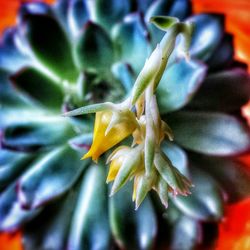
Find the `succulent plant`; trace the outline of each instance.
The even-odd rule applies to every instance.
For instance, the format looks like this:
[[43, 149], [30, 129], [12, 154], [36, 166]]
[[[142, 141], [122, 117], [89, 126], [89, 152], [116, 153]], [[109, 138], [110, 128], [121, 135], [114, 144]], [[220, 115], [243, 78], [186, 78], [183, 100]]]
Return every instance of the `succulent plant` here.
[[[211, 239], [216, 238], [216, 225], [222, 219], [224, 204], [242, 199], [250, 194], [250, 173], [233, 157], [246, 152], [250, 149], [249, 129], [240, 115], [240, 108], [250, 98], [250, 80], [244, 65], [233, 60], [233, 37], [224, 31], [223, 16], [209, 14], [191, 15], [191, 3], [185, 0], [168, 1], [164, 0], [108, 1], [60, 0], [53, 7], [40, 3], [26, 3], [21, 6], [16, 27], [7, 29], [2, 38], [0, 50], [0, 136], [1, 143], [0, 158], [0, 231], [9, 231], [22, 228], [24, 249], [29, 250], [132, 249], [159, 249], [163, 244], [175, 250], [193, 249], [206, 244], [211, 244]], [[97, 103], [120, 102], [128, 96], [144, 63], [165, 33], [148, 22], [155, 15], [166, 15], [194, 23], [195, 27], [189, 52], [191, 60], [183, 60], [182, 50], [183, 40], [178, 40], [156, 92], [162, 120], [166, 121], [173, 132], [174, 140], [162, 143], [162, 150], [180, 173], [190, 179], [195, 186], [191, 189], [192, 194], [186, 197], [170, 195], [167, 209], [162, 205], [158, 197], [151, 191], [135, 212], [132, 200], [132, 187], [130, 181], [115, 195], [109, 197], [110, 187], [106, 183], [107, 167], [102, 156], [96, 165], [88, 159], [79, 160], [89, 150], [92, 142], [93, 116], [62, 117], [62, 114], [80, 107]]]

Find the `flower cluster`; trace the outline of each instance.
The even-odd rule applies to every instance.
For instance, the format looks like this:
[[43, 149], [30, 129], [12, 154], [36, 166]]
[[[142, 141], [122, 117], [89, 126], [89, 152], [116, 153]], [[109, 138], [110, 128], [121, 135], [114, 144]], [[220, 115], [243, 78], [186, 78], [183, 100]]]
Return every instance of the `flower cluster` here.
[[162, 120], [159, 113], [155, 91], [160, 80], [168, 63], [170, 56], [174, 50], [177, 36], [181, 34], [183, 39], [182, 43], [184, 55], [188, 60], [188, 51], [193, 27], [191, 23], [187, 22], [181, 23], [178, 19], [168, 17], [158, 16], [150, 19], [159, 28], [167, 32], [160, 43], [156, 47], [146, 62], [136, 80], [130, 96], [124, 101], [118, 104], [109, 102], [85, 106], [69, 112], [64, 116], [71, 116], [92, 113], [96, 113], [92, 148], [83, 156], [83, 160], [90, 157], [96, 162], [101, 155], [122, 141], [128, 136], [132, 135], [133, 139], [131, 146], [122, 145], [117, 147], [109, 156], [106, 162], [111, 164], [106, 182], [114, 181], [111, 191], [111, 195], [115, 194], [129, 179], [134, 179], [133, 199], [138, 207], [152, 188], [156, 191], [165, 207], [168, 207], [168, 193], [185, 195], [190, 193], [191, 182], [174, 167], [171, 162], [161, 149], [161, 144], [166, 136], [170, 141], [173, 140], [173, 133], [167, 123]]

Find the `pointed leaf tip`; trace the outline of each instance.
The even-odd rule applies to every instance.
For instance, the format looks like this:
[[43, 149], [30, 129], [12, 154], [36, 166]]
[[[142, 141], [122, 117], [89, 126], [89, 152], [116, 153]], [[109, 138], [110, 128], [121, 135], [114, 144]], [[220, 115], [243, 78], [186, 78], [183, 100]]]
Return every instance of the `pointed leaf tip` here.
[[176, 23], [180, 22], [179, 21], [179, 19], [174, 17], [162, 16], [154, 16], [150, 18], [150, 22], [152, 23], [158, 28], [164, 31], [167, 31], [170, 27]]

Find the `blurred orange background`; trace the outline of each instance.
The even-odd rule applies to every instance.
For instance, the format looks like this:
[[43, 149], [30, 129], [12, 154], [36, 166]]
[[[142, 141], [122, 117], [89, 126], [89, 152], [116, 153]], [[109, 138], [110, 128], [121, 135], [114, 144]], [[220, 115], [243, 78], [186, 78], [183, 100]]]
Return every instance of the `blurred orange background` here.
[[[250, 41], [249, 37], [250, 33], [250, 28], [249, 24], [250, 18], [250, 0], [192, 0], [194, 13], [207, 12], [225, 13], [226, 17], [226, 28], [228, 32], [233, 33], [235, 37], [234, 41], [236, 50], [235, 54], [235, 58], [248, 64], [248, 70], [250, 70]], [[219, 238], [217, 244], [216, 250], [250, 250], [250, 198], [236, 204], [234, 204], [227, 207], [225, 217], [221, 223], [219, 229]], [[21, 2], [28, 2], [24, 0], [0, 0], [0, 34], [3, 32], [4, 28], [15, 24], [16, 16], [19, 6]], [[22, 250], [21, 237], [21, 232], [15, 232], [17, 233], [10, 234], [4, 233], [0, 234], [0, 250]], [[243, 116], [249, 119], [249, 125], [250, 123], [250, 103], [243, 108]], [[247, 167], [250, 167], [250, 155], [239, 158]], [[51, 3], [55, 2], [55, 0], [46, 0], [43, 2]]]

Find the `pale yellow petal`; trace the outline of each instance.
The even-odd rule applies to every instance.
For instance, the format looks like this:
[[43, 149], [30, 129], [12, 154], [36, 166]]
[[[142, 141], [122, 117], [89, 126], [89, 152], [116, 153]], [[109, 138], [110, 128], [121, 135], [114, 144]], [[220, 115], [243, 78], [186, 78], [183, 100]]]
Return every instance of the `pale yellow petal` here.
[[108, 183], [114, 180], [119, 170], [124, 159], [124, 157], [120, 157], [116, 159], [111, 162], [109, 171], [106, 181]]

